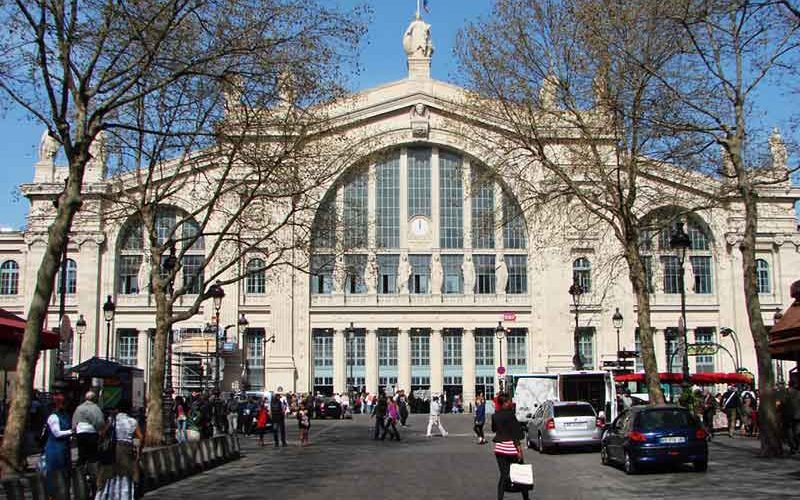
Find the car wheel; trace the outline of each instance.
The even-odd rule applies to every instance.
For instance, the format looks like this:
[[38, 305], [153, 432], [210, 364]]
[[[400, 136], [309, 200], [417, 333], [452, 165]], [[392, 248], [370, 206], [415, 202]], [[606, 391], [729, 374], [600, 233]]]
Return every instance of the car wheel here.
[[537, 446], [539, 453], [543, 454], [546, 452], [541, 434], [538, 434]]
[[693, 466], [695, 471], [698, 472], [706, 472], [708, 467], [708, 463], [707, 459], [705, 460], [704, 460], [693, 462]]
[[630, 453], [626, 451], [624, 457], [624, 469], [625, 473], [630, 475], [635, 474], [639, 471], [636, 463], [630, 455]]
[[601, 445], [600, 451], [601, 463], [604, 465], [610, 465], [609, 454], [608, 456], [608, 451], [605, 445]]

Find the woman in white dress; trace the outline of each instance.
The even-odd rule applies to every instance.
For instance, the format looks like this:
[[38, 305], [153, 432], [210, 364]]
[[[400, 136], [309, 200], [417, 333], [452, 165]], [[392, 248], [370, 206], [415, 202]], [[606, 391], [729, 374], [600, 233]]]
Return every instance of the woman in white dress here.
[[[121, 402], [112, 412], [102, 436], [111, 431], [114, 445], [113, 463], [102, 465], [98, 479], [99, 488], [95, 500], [131, 500], [137, 497], [135, 491], [135, 486], [139, 479], [138, 460], [144, 440], [144, 436], [136, 420], [128, 415], [129, 405]], [[138, 442], [138, 448], [134, 444], [134, 437]]]

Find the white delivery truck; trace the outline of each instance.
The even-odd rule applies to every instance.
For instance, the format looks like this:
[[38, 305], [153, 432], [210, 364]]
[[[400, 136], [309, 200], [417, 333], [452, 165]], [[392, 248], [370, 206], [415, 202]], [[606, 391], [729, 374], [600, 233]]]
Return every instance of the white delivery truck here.
[[616, 391], [612, 373], [605, 371], [570, 371], [559, 373], [533, 373], [516, 375], [512, 376], [513, 400], [516, 407], [516, 415], [518, 420], [523, 423], [527, 423], [540, 404], [547, 400], [570, 401], [584, 401], [590, 403], [598, 414], [602, 411], [607, 422], [612, 421], [618, 414]]

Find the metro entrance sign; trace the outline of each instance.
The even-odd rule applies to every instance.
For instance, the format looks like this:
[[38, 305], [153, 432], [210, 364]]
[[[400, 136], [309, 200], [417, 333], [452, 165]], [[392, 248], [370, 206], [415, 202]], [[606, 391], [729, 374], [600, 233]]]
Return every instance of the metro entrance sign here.
[[503, 320], [506, 321], [515, 321], [516, 319], [516, 313], [512, 312], [504, 312], [503, 316]]
[[503, 366], [499, 366], [497, 369], [497, 374], [501, 376], [505, 374], [506, 372], [506, 368]]

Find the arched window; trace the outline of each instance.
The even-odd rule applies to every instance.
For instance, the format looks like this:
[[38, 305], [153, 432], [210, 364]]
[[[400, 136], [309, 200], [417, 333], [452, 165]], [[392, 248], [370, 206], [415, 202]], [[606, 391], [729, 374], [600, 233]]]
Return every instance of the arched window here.
[[247, 295], [255, 295], [264, 294], [266, 289], [265, 276], [265, 264], [263, 260], [259, 258], [254, 258], [247, 261], [246, 270], [245, 290]]
[[769, 266], [766, 260], [762, 259], [756, 259], [757, 293], [762, 294], [771, 294], [771, 280]]
[[577, 258], [573, 263], [573, 282], [581, 286], [585, 294], [591, 292], [591, 263], [586, 257]]
[[[67, 259], [66, 266], [66, 285], [65, 290], [67, 295], [73, 295], [76, 293], [77, 273], [77, 266], [75, 261], [71, 259]], [[61, 288], [62, 280], [61, 276], [63, 267], [59, 266], [59, 270], [56, 276], [56, 293], [61, 294]]]
[[12, 260], [9, 260], [4, 262], [0, 268], [0, 295], [18, 295], [19, 271], [19, 267], [16, 261]]

